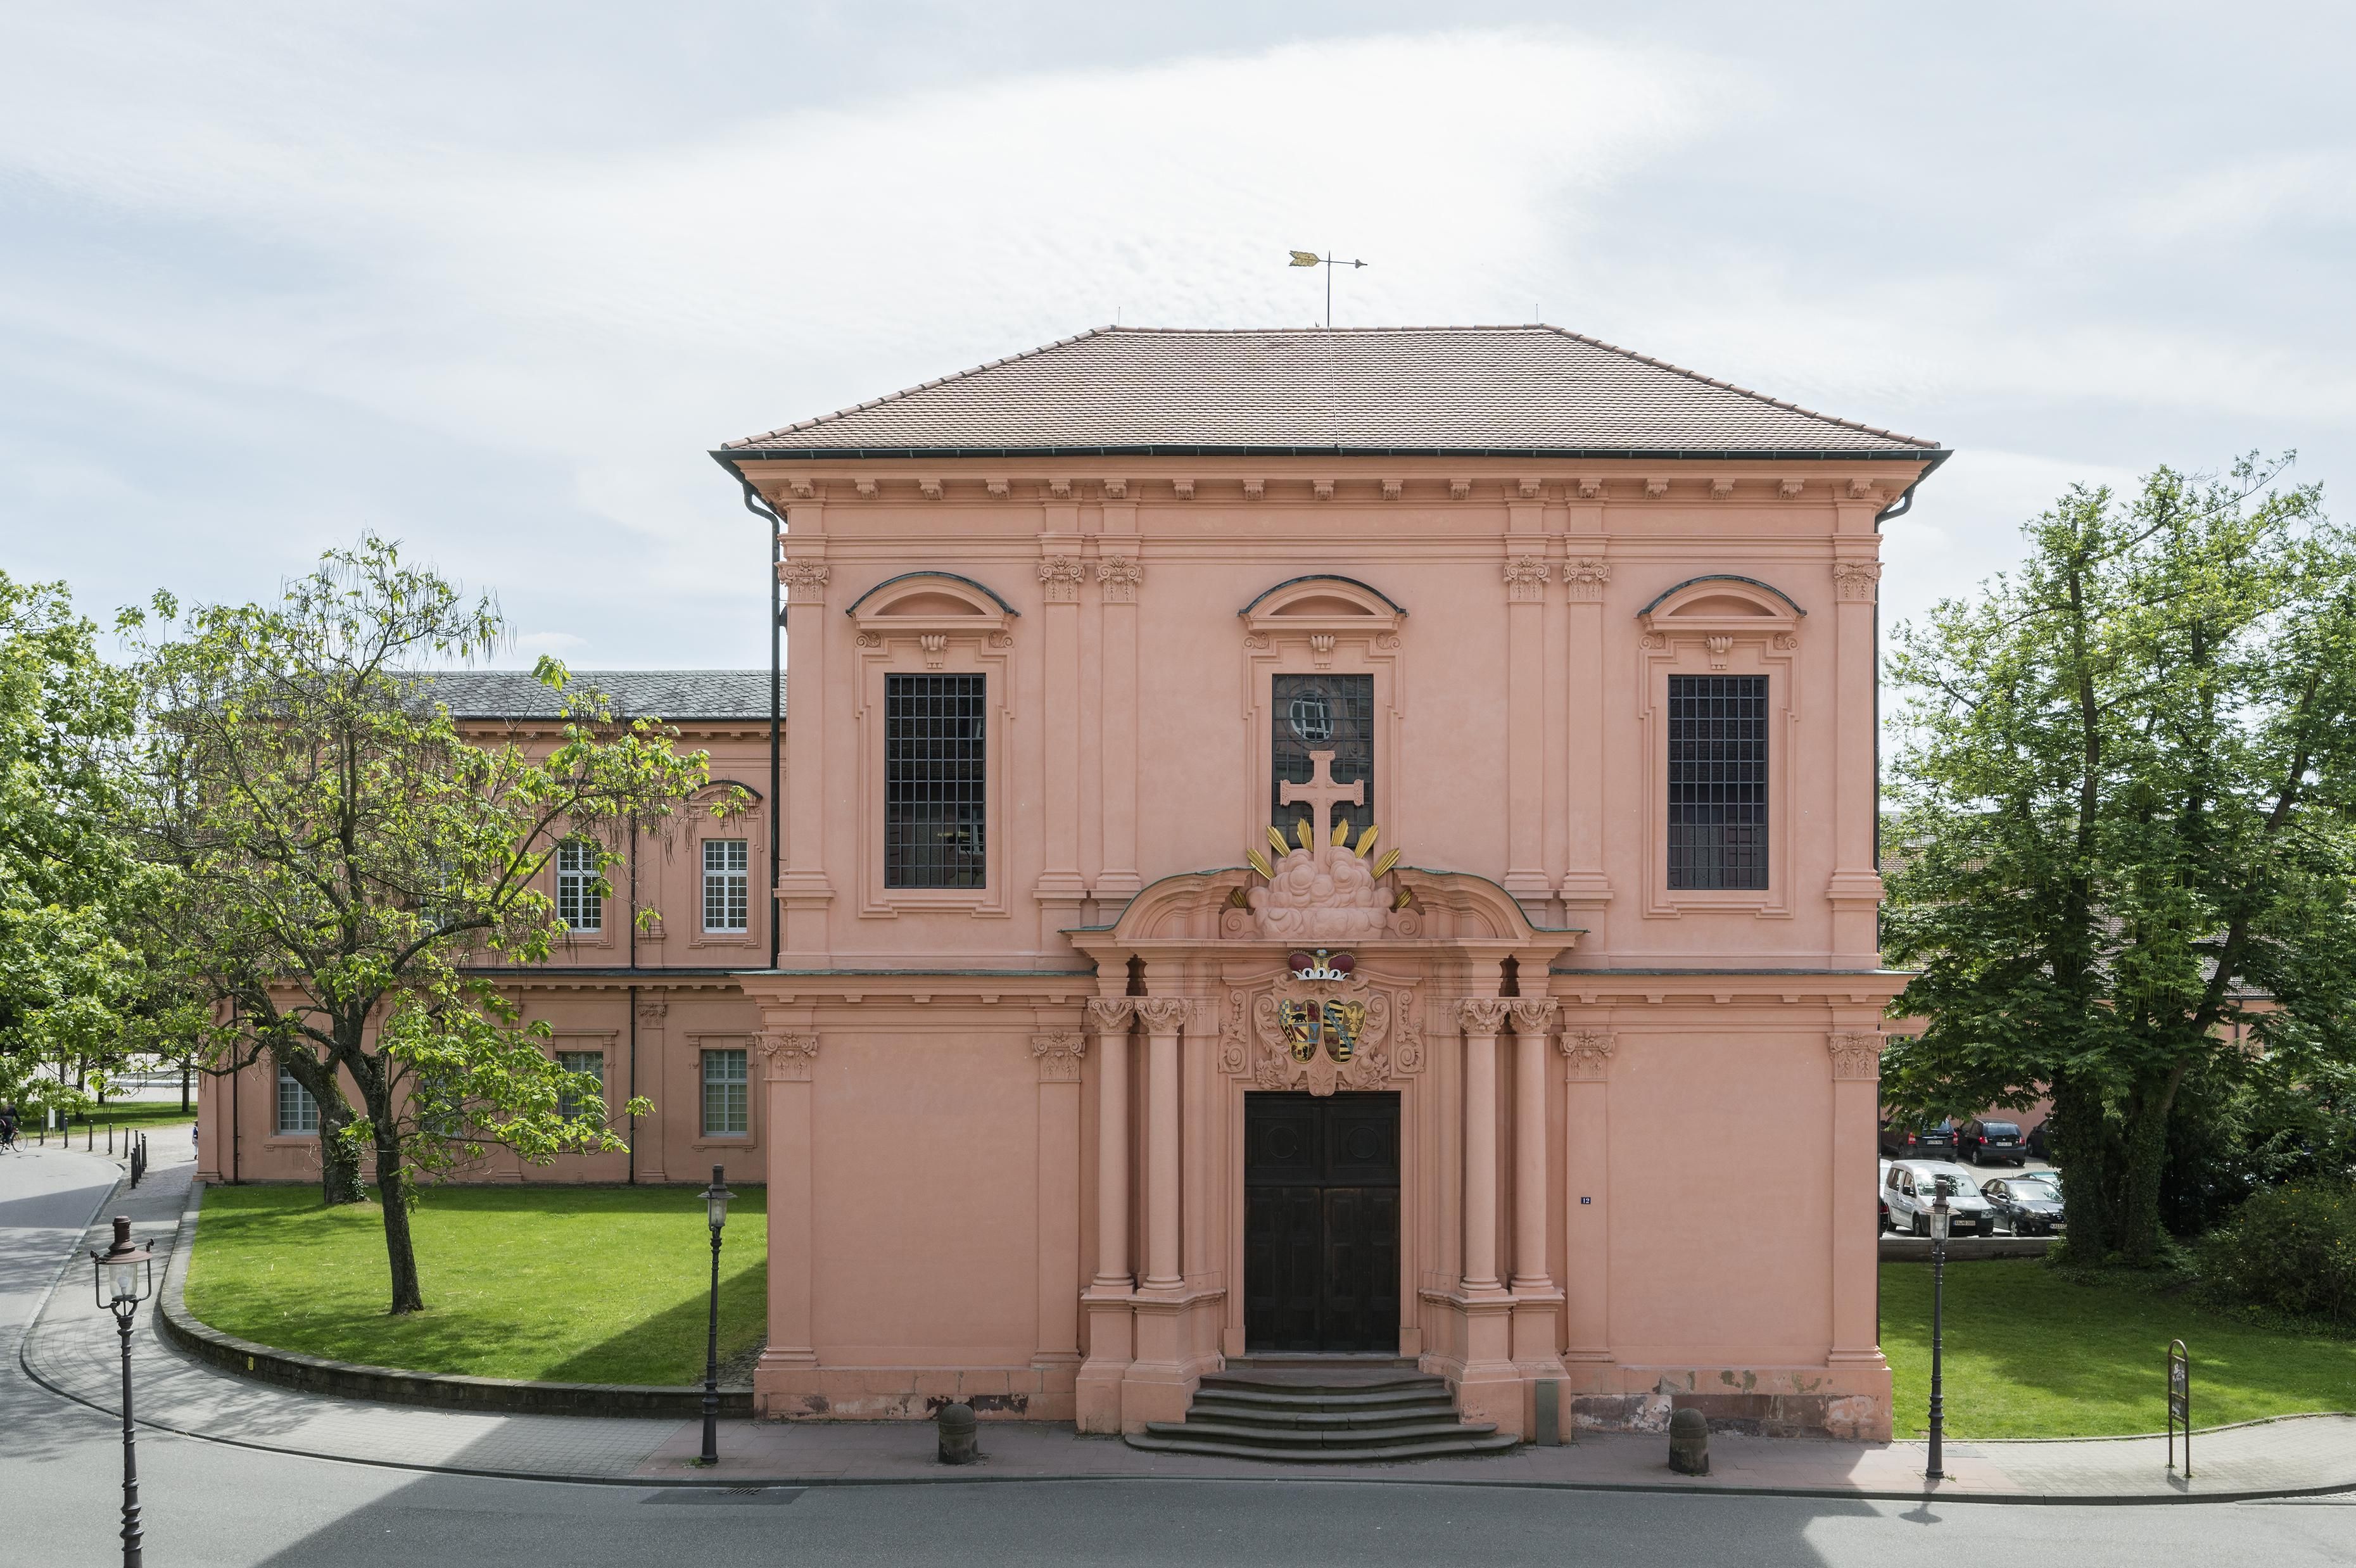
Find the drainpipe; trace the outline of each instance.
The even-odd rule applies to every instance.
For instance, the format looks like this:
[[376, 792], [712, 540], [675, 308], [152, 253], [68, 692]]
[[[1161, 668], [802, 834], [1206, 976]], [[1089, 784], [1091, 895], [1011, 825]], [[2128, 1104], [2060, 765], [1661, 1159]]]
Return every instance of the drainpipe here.
[[768, 801], [768, 883], [770, 887], [769, 968], [777, 968], [780, 952], [779, 907], [776, 892], [781, 868], [781, 841], [779, 799], [781, 773], [782, 678], [782, 635], [787, 625], [787, 613], [781, 602], [780, 570], [787, 520], [767, 506], [752, 485], [739, 475], [746, 509], [772, 525], [772, 555], [770, 621], [772, 658]]
[[[628, 1022], [627, 1027], [627, 1055], [626, 1101], [634, 1100], [637, 1041], [637, 1012], [638, 987], [633, 983], [627, 988]], [[637, 1118], [633, 1115], [629, 1119], [629, 1134], [626, 1183], [636, 1185], [635, 1162], [635, 1146], [637, 1139]]]

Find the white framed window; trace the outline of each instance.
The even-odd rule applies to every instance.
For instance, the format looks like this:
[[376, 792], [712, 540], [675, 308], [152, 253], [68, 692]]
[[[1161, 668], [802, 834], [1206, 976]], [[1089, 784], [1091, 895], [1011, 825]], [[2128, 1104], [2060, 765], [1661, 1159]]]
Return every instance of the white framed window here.
[[748, 841], [741, 838], [704, 840], [702, 847], [702, 889], [703, 929], [708, 933], [744, 933], [748, 928], [749, 897], [749, 864]]
[[316, 1136], [319, 1130], [318, 1107], [313, 1096], [285, 1068], [280, 1067], [277, 1077], [276, 1131], [283, 1136]]
[[740, 1049], [706, 1051], [701, 1053], [702, 1092], [702, 1133], [706, 1136], [744, 1136], [749, 1131], [748, 1106], [747, 1051]]
[[601, 1051], [560, 1051], [556, 1054], [557, 1062], [566, 1072], [595, 1076], [600, 1083], [600, 1104], [594, 1107], [583, 1096], [568, 1092], [560, 1092], [558, 1109], [561, 1117], [571, 1121], [589, 1115], [601, 1118], [605, 1080], [605, 1052]]
[[557, 856], [557, 908], [559, 916], [572, 931], [589, 933], [602, 931], [602, 877], [596, 846], [585, 840], [573, 839], [559, 846]]

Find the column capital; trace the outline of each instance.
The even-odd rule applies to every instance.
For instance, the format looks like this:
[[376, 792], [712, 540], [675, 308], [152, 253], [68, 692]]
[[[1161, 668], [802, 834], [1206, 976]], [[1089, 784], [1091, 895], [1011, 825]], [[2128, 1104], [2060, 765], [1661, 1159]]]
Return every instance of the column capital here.
[[1558, 1012], [1559, 1004], [1554, 997], [1538, 998], [1515, 998], [1509, 1001], [1510, 1014], [1517, 1032], [1526, 1035], [1545, 1035], [1552, 1032]]
[[1569, 1029], [1558, 1039], [1558, 1046], [1567, 1059], [1567, 1078], [1571, 1081], [1601, 1082], [1606, 1078], [1610, 1060], [1615, 1049], [1616, 1036], [1612, 1032], [1589, 1029]]
[[815, 1057], [819, 1051], [819, 1039], [816, 1033], [796, 1033], [765, 1030], [755, 1038], [768, 1062], [771, 1080], [782, 1082], [809, 1082], [811, 1078]]
[[1149, 997], [1132, 999], [1136, 1015], [1151, 1035], [1173, 1035], [1182, 1030], [1193, 1017], [1194, 1004], [1190, 998], [1173, 997]]
[[1879, 1062], [1888, 1037], [1876, 1030], [1833, 1031], [1826, 1037], [1834, 1081], [1879, 1081]]
[[1039, 1082], [1044, 1083], [1076, 1083], [1080, 1076], [1082, 1061], [1086, 1053], [1085, 1036], [1076, 1029], [1046, 1031], [1031, 1037], [1031, 1051], [1037, 1062]]
[[1099, 997], [1090, 999], [1087, 1005], [1087, 1019], [1089, 1029], [1101, 1035], [1125, 1033], [1134, 1011], [1134, 999], [1127, 997]]
[[1508, 1014], [1509, 999], [1498, 997], [1475, 997], [1460, 1000], [1457, 1004], [1457, 1017], [1460, 1029], [1470, 1035], [1494, 1036], [1501, 1031]]

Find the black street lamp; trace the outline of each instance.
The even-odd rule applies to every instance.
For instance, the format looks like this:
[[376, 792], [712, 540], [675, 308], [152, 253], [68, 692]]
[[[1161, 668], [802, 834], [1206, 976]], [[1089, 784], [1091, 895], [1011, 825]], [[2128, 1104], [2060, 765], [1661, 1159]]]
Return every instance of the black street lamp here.
[[1929, 1450], [1925, 1478], [1935, 1482], [1944, 1478], [1943, 1461], [1944, 1411], [1943, 1373], [1943, 1310], [1944, 1254], [1950, 1229], [1950, 1209], [1946, 1195], [1941, 1194], [1933, 1199], [1930, 1218], [1933, 1275], [1933, 1310], [1929, 1417]]
[[709, 1466], [717, 1464], [717, 1418], [719, 1408], [717, 1386], [717, 1348], [719, 1263], [728, 1200], [734, 1196], [724, 1185], [723, 1166], [713, 1166], [711, 1186], [702, 1194], [706, 1202], [712, 1253], [709, 1321], [701, 1464]]
[[96, 1303], [114, 1313], [120, 1337], [123, 1386], [123, 1522], [121, 1531], [123, 1568], [141, 1568], [144, 1557], [134, 1448], [131, 1360], [131, 1335], [136, 1307], [153, 1293], [153, 1255], [132, 1242], [128, 1217], [116, 1216], [112, 1244], [105, 1253], [92, 1252]]

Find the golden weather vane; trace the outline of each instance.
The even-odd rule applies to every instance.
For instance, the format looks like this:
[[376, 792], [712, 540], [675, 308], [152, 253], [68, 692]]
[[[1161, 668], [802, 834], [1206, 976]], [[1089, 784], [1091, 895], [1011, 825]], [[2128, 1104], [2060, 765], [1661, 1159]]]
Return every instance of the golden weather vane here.
[[1325, 325], [1329, 330], [1332, 325], [1332, 286], [1333, 268], [1344, 266], [1361, 270], [1369, 264], [1361, 260], [1338, 261], [1330, 252], [1322, 257], [1312, 251], [1291, 250], [1290, 265], [1295, 268], [1319, 266], [1325, 267], [1326, 299]]

